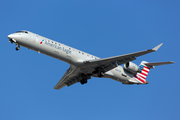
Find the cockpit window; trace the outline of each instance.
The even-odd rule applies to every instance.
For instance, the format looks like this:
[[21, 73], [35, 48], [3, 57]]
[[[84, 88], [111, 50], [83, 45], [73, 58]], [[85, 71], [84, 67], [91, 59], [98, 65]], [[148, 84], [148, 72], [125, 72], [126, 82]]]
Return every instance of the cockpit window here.
[[28, 32], [26, 31], [18, 31], [15, 33], [27, 33], [28, 35]]

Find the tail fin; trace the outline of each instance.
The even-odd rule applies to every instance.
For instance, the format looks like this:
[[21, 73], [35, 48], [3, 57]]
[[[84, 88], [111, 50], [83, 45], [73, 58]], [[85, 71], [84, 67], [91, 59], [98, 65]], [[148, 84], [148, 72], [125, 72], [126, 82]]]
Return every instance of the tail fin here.
[[154, 66], [165, 65], [166, 64], [170, 64], [175, 63], [171, 61], [167, 62], [159, 62], [149, 63], [145, 61], [142, 61], [140, 65], [139, 66], [140, 72], [139, 72], [134, 76], [136, 80], [137, 80], [141, 83], [144, 84], [148, 84], [148, 81], [146, 81], [146, 78], [150, 70], [150, 68], [154, 68]]
[[139, 66], [140, 72], [139, 72], [134, 76], [136, 79], [137, 80], [141, 83], [144, 84], [148, 84], [148, 81], [147, 83], [146, 78], [149, 72], [151, 67], [150, 67], [145, 64], [149, 62], [144, 61], [143, 60]]

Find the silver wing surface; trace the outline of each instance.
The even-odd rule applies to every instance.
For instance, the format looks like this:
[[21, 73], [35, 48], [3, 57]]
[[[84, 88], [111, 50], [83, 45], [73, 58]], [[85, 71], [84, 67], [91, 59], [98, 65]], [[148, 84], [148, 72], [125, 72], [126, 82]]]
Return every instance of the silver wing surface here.
[[107, 58], [99, 59], [94, 60], [84, 61], [84, 67], [102, 68], [104, 72], [106, 72], [116, 67], [118, 66], [116, 65], [120, 65], [136, 59], [136, 57], [138, 57], [152, 52], [156, 51], [161, 47], [162, 43], [152, 49], [150, 49], [138, 52], [128, 54], [117, 56]]
[[71, 65], [70, 67], [66, 72], [59, 82], [58, 82], [54, 88], [55, 89], [60, 89], [66, 86], [67, 84], [69, 86], [77, 82], [79, 82], [79, 78], [78, 80], [79, 76], [79, 71], [76, 67], [76, 66]]

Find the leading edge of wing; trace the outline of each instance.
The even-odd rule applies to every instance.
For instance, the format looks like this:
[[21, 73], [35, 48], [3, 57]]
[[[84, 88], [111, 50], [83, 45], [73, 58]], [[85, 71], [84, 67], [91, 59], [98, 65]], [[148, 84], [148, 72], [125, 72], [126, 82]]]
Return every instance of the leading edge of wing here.
[[[152, 52], [156, 51], [161, 47], [163, 43], [160, 44], [152, 49], [150, 49], [146, 50], [133, 53], [126, 54], [112, 57], [105, 58], [94, 60], [85, 61], [83, 62], [87, 65], [91, 65], [89, 66], [95, 67], [103, 65], [110, 64], [114, 62], [117, 62], [121, 60], [123, 60], [125, 61], [120, 63], [123, 64], [130, 61], [135, 60], [135, 57], [138, 57]], [[132, 57], [132, 60], [126, 61], [126, 59], [127, 59], [129, 58], [131, 59]]]

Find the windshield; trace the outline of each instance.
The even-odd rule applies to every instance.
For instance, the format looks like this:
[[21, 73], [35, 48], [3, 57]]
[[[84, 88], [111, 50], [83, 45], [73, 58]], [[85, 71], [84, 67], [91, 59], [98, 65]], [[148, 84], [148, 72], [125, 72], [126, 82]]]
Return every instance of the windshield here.
[[26, 31], [18, 31], [15, 33], [27, 33], [28, 35], [28, 32]]

